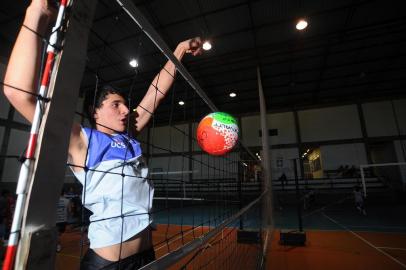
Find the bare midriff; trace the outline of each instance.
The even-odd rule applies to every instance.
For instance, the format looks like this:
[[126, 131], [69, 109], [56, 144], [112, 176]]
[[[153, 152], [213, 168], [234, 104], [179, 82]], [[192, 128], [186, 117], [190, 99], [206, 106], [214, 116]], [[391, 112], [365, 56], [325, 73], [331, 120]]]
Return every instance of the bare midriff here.
[[[149, 227], [144, 230], [133, 237], [126, 241], [121, 244], [117, 244], [110, 246], [101, 248], [97, 248], [93, 249], [96, 254], [107, 260], [112, 261], [118, 261], [120, 258], [123, 259], [130, 256], [144, 251], [152, 248], [152, 235]], [[121, 248], [121, 256], [119, 256], [120, 252]]]

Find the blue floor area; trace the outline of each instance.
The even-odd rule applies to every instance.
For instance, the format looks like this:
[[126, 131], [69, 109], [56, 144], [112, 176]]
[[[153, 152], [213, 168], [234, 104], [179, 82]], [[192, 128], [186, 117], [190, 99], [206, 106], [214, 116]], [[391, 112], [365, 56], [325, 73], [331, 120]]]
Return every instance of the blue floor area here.
[[[177, 224], [175, 225], [207, 226], [216, 227], [239, 211], [239, 207], [235, 205], [220, 206], [212, 205], [205, 205], [187, 206], [173, 205], [167, 208], [165, 208], [161, 205], [154, 207], [154, 215], [153, 215], [155, 223], [160, 224]], [[227, 226], [238, 226], [242, 225], [248, 228], [257, 228], [260, 223], [260, 218], [258, 208], [254, 207], [253, 209], [245, 214], [239, 219], [233, 221]]]
[[[303, 229], [320, 230], [345, 230], [345, 228], [356, 231], [398, 232], [402, 232], [406, 233], [406, 205], [372, 205], [366, 207], [366, 216], [359, 212], [353, 204], [342, 204], [336, 206], [323, 208], [323, 206], [313, 208], [302, 212]], [[296, 207], [291, 206], [281, 209], [275, 209], [274, 214], [275, 228], [298, 229], [298, 216]]]
[[155, 223], [162, 224], [192, 225], [197, 226], [197, 225], [210, 226], [215, 226], [219, 225], [222, 221], [227, 219], [234, 213], [238, 211], [238, 207], [232, 206], [224, 207], [208, 206], [204, 205], [200, 206], [198, 205], [196, 206], [176, 206], [168, 207], [168, 209], [156, 207], [154, 210], [154, 219]]
[[[357, 210], [351, 199], [330, 203], [316, 203], [312, 205], [306, 210], [302, 210], [302, 216], [303, 228], [306, 230], [342, 230], [388, 232], [406, 233], [406, 205], [397, 203], [382, 203], [376, 202], [366, 205], [366, 215], [364, 215]], [[154, 219], [157, 224], [170, 224], [200, 226], [200, 225], [216, 227], [239, 210], [238, 206], [227, 206], [205, 205], [185, 206], [173, 205], [166, 210], [162, 205], [155, 208]], [[296, 230], [298, 227], [298, 220], [297, 207], [292, 204], [277, 207], [275, 206], [273, 212], [273, 220], [275, 228]], [[230, 226], [239, 226], [242, 224], [244, 228], [251, 229], [259, 229], [261, 222], [260, 208], [256, 207], [254, 209], [233, 222]]]

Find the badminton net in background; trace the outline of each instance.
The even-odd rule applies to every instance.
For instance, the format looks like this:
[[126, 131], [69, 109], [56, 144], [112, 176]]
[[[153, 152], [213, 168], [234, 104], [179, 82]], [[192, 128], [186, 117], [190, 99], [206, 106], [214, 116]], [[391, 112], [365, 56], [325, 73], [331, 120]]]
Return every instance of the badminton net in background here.
[[364, 196], [367, 196], [368, 192], [378, 188], [389, 187], [394, 190], [398, 189], [401, 190], [403, 189], [403, 185], [406, 181], [406, 162], [400, 162], [398, 163], [381, 163], [361, 165], [360, 170], [361, 180]]

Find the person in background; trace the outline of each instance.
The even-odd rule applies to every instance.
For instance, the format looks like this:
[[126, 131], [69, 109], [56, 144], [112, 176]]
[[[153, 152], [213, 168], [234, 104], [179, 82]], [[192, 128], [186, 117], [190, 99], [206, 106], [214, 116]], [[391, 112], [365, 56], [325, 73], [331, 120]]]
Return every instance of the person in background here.
[[285, 189], [285, 185], [287, 184], [287, 175], [286, 177], [285, 173], [281, 173], [283, 174], [279, 177], [279, 180], [281, 183], [283, 189]]
[[313, 189], [309, 189], [305, 188], [305, 194], [303, 198], [303, 209], [305, 210], [309, 210], [315, 202], [315, 191]]
[[359, 185], [355, 186], [353, 192], [355, 204], [357, 209], [361, 214], [366, 215], [366, 212], [364, 204], [364, 194], [363, 194], [361, 189]]
[[79, 220], [81, 204], [79, 196], [80, 195], [75, 192], [75, 189], [72, 185], [65, 194], [65, 198], [66, 198], [70, 201], [67, 221], [68, 225], [72, 227], [72, 228], [76, 227], [79, 223]]
[[65, 232], [68, 219], [68, 217], [70, 210], [70, 200], [65, 197], [64, 194], [64, 190], [62, 190], [59, 200], [57, 204], [57, 208], [56, 225], [58, 230], [58, 234], [56, 252], [60, 252], [62, 248], [61, 243], [61, 234]]

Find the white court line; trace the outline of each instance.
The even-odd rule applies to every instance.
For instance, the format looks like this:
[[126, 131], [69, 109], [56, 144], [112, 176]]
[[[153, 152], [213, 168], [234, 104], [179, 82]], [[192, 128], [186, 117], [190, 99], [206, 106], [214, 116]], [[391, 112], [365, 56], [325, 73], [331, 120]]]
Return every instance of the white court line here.
[[[369, 228], [386, 229], [403, 229], [404, 231], [405, 227], [399, 226], [377, 226], [361, 225], [349, 225], [349, 227], [354, 228]], [[398, 232], [403, 234], [406, 232]], [[389, 233], [391, 233], [390, 231]]]
[[[182, 238], [183, 237], [179, 236], [178, 237], [173, 239], [170, 241], [168, 242], [170, 243], [161, 244], [163, 245], [159, 247], [154, 250], [158, 250], [178, 240]], [[199, 226], [197, 227], [185, 234], [182, 234], [184, 235], [182, 236], [187, 235], [191, 233], [195, 230], [200, 228], [203, 226]]]
[[323, 212], [322, 214], [331, 221], [339, 226], [343, 228], [347, 231], [351, 233], [358, 238], [371, 247], [384, 255], [391, 259], [395, 262], [402, 266], [402, 267], [406, 269], [406, 265], [386, 252], [382, 250], [375, 246], [371, 243], [356, 233], [349, 229], [345, 226], [341, 224], [335, 220], [328, 216]]
[[180, 197], [155, 197], [152, 199], [157, 200], [182, 200], [199, 201], [204, 201], [204, 199], [202, 198], [196, 198]]
[[402, 248], [392, 247], [378, 247], [376, 248], [382, 249], [397, 250], [406, 251], [406, 248]]

